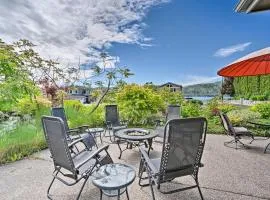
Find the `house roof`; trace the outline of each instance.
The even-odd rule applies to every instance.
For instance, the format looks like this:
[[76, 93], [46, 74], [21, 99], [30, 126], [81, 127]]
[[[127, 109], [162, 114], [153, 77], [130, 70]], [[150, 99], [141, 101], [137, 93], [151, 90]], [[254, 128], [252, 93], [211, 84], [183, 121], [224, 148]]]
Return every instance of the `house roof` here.
[[165, 83], [159, 86], [159, 87], [163, 87], [170, 84], [171, 85], [178, 87], [182, 87], [183, 86], [175, 83], [169, 82], [168, 82], [166, 83]]
[[247, 13], [261, 11], [265, 10], [269, 10], [270, 8], [270, 1], [268, 0], [240, 0], [237, 5], [235, 9], [236, 12], [245, 12]]

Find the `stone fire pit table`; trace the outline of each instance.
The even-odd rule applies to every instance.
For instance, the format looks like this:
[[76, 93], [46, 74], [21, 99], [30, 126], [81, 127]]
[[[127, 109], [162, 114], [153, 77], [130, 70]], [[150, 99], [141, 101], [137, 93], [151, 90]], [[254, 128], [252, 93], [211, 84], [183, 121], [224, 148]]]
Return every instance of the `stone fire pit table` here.
[[[132, 149], [134, 146], [137, 147], [143, 144], [144, 144], [147, 149], [148, 147], [148, 155], [152, 147], [153, 138], [157, 137], [158, 135], [158, 133], [153, 132], [153, 130], [146, 129], [140, 128], [125, 128], [127, 129], [122, 129], [115, 132], [115, 137], [118, 138], [117, 141], [118, 146], [120, 151], [119, 160], [121, 157], [123, 152], [128, 149]], [[128, 143], [127, 144], [125, 149], [121, 149], [121, 148], [120, 144], [124, 142]]]

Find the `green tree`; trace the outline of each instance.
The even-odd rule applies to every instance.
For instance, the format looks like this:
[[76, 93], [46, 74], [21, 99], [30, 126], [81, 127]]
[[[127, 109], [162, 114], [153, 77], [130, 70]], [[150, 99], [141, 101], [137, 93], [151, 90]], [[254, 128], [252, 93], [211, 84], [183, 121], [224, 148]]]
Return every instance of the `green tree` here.
[[221, 94], [223, 95], [228, 94], [226, 95], [234, 96], [235, 92], [235, 91], [233, 83], [234, 79], [232, 78], [224, 78], [224, 80], [221, 87]]
[[172, 92], [168, 89], [170, 88], [162, 88], [158, 90], [158, 91], [166, 105], [182, 105], [182, 104], [184, 100], [184, 98], [181, 92]]
[[123, 118], [128, 120], [132, 124], [143, 124], [147, 123], [150, 118], [154, 115], [158, 113], [161, 109], [165, 107], [164, 101], [163, 101], [161, 96], [156, 92], [152, 89], [142, 86], [140, 86], [136, 84], [130, 84], [132, 85], [127, 85], [121, 90], [117, 93], [117, 104], [119, 105], [121, 114]]
[[0, 98], [1, 110], [5, 110], [3, 105], [10, 105], [10, 107], [14, 107], [13, 105], [21, 98], [28, 95], [36, 94], [39, 92], [37, 88], [34, 84], [29, 77], [27, 72], [23, 66], [25, 64], [19, 59], [20, 53], [16, 49], [15, 45], [9, 45], [5, 43], [0, 39]]

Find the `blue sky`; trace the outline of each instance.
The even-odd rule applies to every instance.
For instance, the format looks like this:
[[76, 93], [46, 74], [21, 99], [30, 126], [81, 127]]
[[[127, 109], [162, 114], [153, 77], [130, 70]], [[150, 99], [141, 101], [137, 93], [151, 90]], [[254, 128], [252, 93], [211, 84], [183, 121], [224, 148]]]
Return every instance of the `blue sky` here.
[[[238, 0], [122, 0], [74, 0], [70, 1], [54, 0], [23, 0], [16, 0], [10, 1], [0, 0], [0, 38], [7, 43], [11, 43], [20, 39], [28, 39], [36, 45], [35, 49], [44, 58], [57, 60], [63, 69], [83, 63], [90, 65], [99, 61], [101, 51], [109, 52], [113, 61], [111, 67], [120, 60], [120, 65], [128, 67], [136, 74], [127, 81], [130, 82], [143, 83], [152, 81], [153, 83], [158, 84], [170, 81], [181, 84], [188, 84], [213, 81], [218, 80], [216, 73], [221, 67], [250, 52], [269, 46], [270, 34], [269, 22], [270, 12], [264, 12], [251, 14], [235, 13], [234, 8]], [[92, 71], [88, 69], [86, 78], [91, 79]]]
[[[202, 1], [196, 0], [183, 1], [177, 0], [172, 0], [171, 2], [157, 6], [151, 9], [144, 21], [147, 25], [143, 33], [147, 36], [153, 38], [151, 47], [141, 47], [137, 45], [125, 44], [114, 44], [110, 51], [111, 54], [120, 56], [121, 64], [129, 66], [136, 75], [128, 80], [131, 82], [145, 83], [147, 80], [159, 84], [168, 81], [184, 84], [189, 84], [203, 82], [216, 81], [216, 74], [217, 70], [244, 55], [255, 50], [269, 46], [270, 36], [269, 20], [270, 12], [264, 12], [251, 14], [237, 13], [233, 10], [237, 2], [233, 0], [226, 1], [206, 0]], [[224, 48], [219, 51], [222, 55], [215, 55], [218, 50]]]

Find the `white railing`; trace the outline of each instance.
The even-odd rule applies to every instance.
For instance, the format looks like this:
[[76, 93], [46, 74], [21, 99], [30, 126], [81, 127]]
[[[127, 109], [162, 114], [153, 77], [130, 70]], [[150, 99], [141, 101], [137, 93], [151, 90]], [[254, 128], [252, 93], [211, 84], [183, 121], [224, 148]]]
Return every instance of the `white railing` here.
[[224, 100], [224, 102], [236, 105], [240, 105], [251, 106], [259, 103], [270, 102], [270, 101], [257, 101], [249, 100], [241, 99], [239, 100]]

